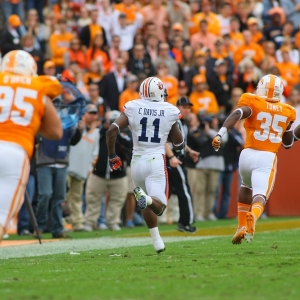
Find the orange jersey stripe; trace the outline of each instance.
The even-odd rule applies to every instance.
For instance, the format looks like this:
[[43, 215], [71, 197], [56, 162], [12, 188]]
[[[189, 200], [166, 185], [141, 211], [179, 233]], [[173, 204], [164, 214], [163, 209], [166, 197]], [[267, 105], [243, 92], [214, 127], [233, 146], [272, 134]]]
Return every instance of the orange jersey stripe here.
[[168, 174], [166, 162], [166, 157], [167, 156], [163, 155], [164, 163], [164, 170], [165, 174], [166, 182], [165, 192], [167, 201], [168, 201], [169, 195], [169, 185]]

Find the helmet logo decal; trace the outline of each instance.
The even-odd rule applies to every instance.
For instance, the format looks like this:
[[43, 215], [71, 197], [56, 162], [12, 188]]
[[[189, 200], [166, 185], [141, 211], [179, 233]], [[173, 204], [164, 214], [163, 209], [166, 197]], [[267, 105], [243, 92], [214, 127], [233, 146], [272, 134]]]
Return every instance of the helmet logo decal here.
[[162, 83], [160, 82], [158, 82], [157, 85], [160, 90], [163, 90], [164, 87]]

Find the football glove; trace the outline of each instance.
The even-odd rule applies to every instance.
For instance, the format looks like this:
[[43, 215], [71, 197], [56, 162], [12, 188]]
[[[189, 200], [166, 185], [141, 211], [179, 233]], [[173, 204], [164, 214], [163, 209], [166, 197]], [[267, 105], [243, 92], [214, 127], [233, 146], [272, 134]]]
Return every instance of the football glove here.
[[216, 150], [214, 151], [218, 151], [221, 145], [222, 139], [220, 135], [216, 135], [213, 140], [212, 143], [212, 147]]
[[112, 172], [117, 170], [121, 171], [122, 169], [122, 160], [115, 154], [111, 155], [109, 155], [109, 161], [110, 171]]

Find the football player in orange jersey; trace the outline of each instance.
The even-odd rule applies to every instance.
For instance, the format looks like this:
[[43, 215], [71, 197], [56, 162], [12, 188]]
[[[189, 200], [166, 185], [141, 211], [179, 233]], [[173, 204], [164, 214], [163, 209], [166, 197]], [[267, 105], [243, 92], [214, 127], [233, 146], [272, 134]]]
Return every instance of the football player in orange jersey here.
[[26, 52], [21, 50], [16, 50], [8, 53], [4, 56], [1, 64], [0, 77], [0, 189], [1, 193], [0, 204], [0, 242], [11, 218], [18, 213], [23, 201], [24, 193], [29, 174], [29, 160], [32, 156], [34, 145], [34, 139], [37, 132], [41, 135], [50, 139], [60, 139], [63, 133], [61, 122], [52, 101], [56, 97], [60, 94], [62, 89], [60, 83], [56, 78], [47, 76], [36, 76], [37, 66], [32, 56]]
[[252, 241], [254, 236], [256, 222], [263, 212], [266, 203], [272, 191], [275, 181], [277, 165], [277, 153], [280, 146], [282, 145], [287, 149], [291, 147], [294, 139], [292, 125], [296, 117], [296, 110], [291, 106], [284, 103], [280, 103], [283, 91], [283, 83], [280, 78], [274, 75], [265, 75], [259, 82], [256, 90], [256, 94], [244, 93], [241, 97], [238, 103], [238, 108], [231, 113], [225, 121], [223, 126], [213, 140], [212, 145], [217, 152], [221, 144], [222, 137], [227, 130], [233, 127], [236, 122], [241, 119], [245, 119], [244, 123], [244, 127], [246, 131], [246, 141], [244, 149], [241, 153], [239, 161], [239, 172], [242, 178], [242, 182], [238, 198], [238, 227], [236, 232], [232, 239], [232, 244], [240, 244], [244, 238], [248, 243]]

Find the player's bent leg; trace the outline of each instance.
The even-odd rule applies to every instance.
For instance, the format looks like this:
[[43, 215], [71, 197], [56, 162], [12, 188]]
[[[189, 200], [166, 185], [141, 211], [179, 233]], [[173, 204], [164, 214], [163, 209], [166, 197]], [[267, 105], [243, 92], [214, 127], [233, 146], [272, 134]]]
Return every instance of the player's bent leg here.
[[146, 194], [141, 187], [136, 187], [134, 190], [134, 194], [137, 202], [137, 206], [141, 209], [143, 210], [144, 209], [147, 207], [153, 211], [157, 216], [161, 216], [163, 213], [166, 207], [166, 205], [161, 202], [157, 197], [153, 196], [151, 196], [151, 197]]

